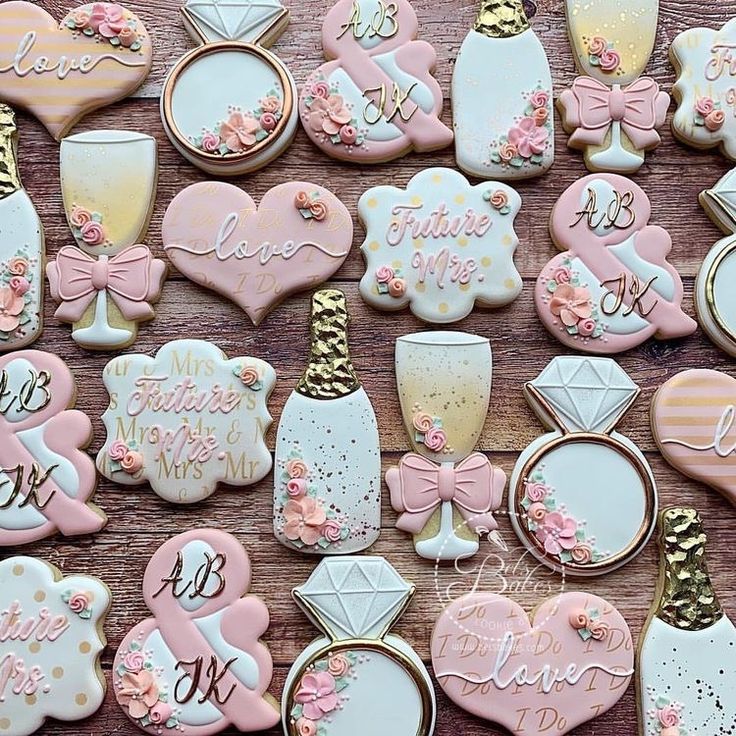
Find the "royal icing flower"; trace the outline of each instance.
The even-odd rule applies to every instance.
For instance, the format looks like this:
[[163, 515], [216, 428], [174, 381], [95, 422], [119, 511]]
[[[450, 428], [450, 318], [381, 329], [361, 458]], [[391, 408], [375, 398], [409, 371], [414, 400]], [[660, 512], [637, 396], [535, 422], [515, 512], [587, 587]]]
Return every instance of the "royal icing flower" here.
[[312, 215], [312, 218], [318, 221], [323, 221], [327, 214], [327, 208], [325, 204], [320, 200], [312, 200], [309, 205], [309, 209]]
[[548, 495], [549, 489], [544, 483], [528, 482], [525, 485], [525, 495], [533, 502], [542, 502], [546, 497]]
[[332, 519], [327, 519], [322, 526], [320, 531], [323, 537], [329, 542], [334, 543], [340, 541], [342, 537], [342, 528], [339, 523]]
[[589, 291], [583, 287], [574, 287], [568, 284], [561, 284], [556, 290], [550, 302], [550, 309], [553, 315], [558, 316], [564, 325], [569, 327], [577, 325], [579, 321], [590, 318], [592, 314], [592, 308]]
[[84, 225], [92, 220], [92, 215], [90, 211], [78, 205], [74, 205], [70, 215], [70, 221], [73, 227], [81, 229]]
[[307, 545], [315, 545], [322, 534], [320, 529], [326, 520], [326, 513], [324, 509], [314, 498], [308, 497], [297, 499], [290, 499], [285, 505], [283, 514], [285, 518], [284, 533], [287, 539], [294, 541], [300, 540]]
[[338, 653], [329, 655], [328, 660], [328, 672], [337, 678], [344, 676], [348, 673], [351, 667], [351, 663], [345, 655]]
[[317, 732], [317, 724], [308, 718], [300, 717], [295, 724], [298, 736], [316, 736]]
[[591, 336], [595, 331], [597, 324], [595, 320], [591, 318], [580, 320], [577, 325], [578, 332], [581, 336], [586, 337]]
[[350, 125], [344, 125], [339, 129], [339, 134], [341, 142], [345, 145], [351, 145], [355, 144], [358, 136], [358, 131], [354, 126]]
[[504, 191], [500, 190], [495, 190], [491, 195], [490, 199], [490, 203], [495, 209], [500, 210], [505, 207], [509, 205], [509, 200], [508, 196]]
[[273, 95], [269, 95], [262, 99], [259, 104], [263, 112], [270, 113], [274, 113], [279, 111], [281, 107], [281, 102], [278, 97]]
[[305, 209], [309, 207], [310, 201], [310, 197], [306, 191], [301, 190], [296, 193], [294, 201], [295, 207], [298, 209]]
[[404, 279], [400, 278], [395, 278], [390, 281], [388, 285], [388, 289], [390, 296], [396, 298], [400, 297], [404, 295], [406, 291], [406, 283]]
[[673, 705], [667, 705], [662, 708], [657, 710], [657, 718], [662, 726], [665, 728], [669, 728], [679, 726], [681, 721], [679, 712]]
[[120, 43], [124, 47], [128, 48], [134, 44], [138, 39], [138, 35], [135, 29], [127, 25], [125, 25], [120, 31], [117, 36]]
[[247, 116], [238, 111], [234, 111], [230, 115], [227, 121], [222, 124], [220, 128], [220, 136], [229, 150], [233, 152], [239, 152], [252, 145], [257, 141], [255, 135], [259, 128], [258, 121], [251, 116]]
[[574, 629], [579, 630], [587, 629], [590, 624], [590, 617], [585, 609], [579, 608], [581, 609], [575, 609], [570, 612], [568, 619], [570, 624]]
[[260, 379], [258, 371], [254, 366], [244, 366], [239, 373], [239, 377], [242, 383], [247, 387], [251, 387], [257, 384]]
[[261, 127], [266, 131], [270, 131], [274, 130], [278, 122], [274, 114], [270, 112], [264, 112], [259, 119], [259, 123]]
[[542, 108], [546, 108], [549, 102], [549, 95], [546, 91], [542, 90], [536, 90], [530, 95], [529, 102], [533, 108], [538, 109]]
[[704, 118], [705, 127], [711, 132], [715, 132], [721, 129], [725, 122], [726, 117], [723, 110], [714, 110]]
[[147, 716], [152, 708], [158, 701], [159, 692], [152, 673], [145, 669], [137, 673], [127, 672], [122, 675], [122, 686], [117, 692], [117, 699], [120, 704], [127, 707], [130, 715], [133, 719], [141, 719]]
[[588, 49], [590, 54], [594, 56], [599, 56], [608, 49], [608, 43], [606, 39], [600, 36], [594, 36], [590, 41], [588, 45]]
[[94, 3], [89, 20], [89, 27], [105, 38], [113, 38], [119, 35], [126, 22], [123, 13], [123, 8], [117, 4], [105, 3]]
[[527, 511], [529, 518], [533, 521], [537, 523], [543, 521], [546, 516], [547, 512], [547, 508], [541, 503], [532, 503]]
[[508, 136], [509, 143], [515, 146], [520, 156], [526, 159], [531, 158], [534, 154], [538, 155], [543, 153], [546, 147], [549, 136], [549, 131], [545, 128], [538, 126], [533, 118], [529, 117], [525, 117], [520, 120], [518, 124], [509, 131]]
[[211, 131], [206, 131], [202, 137], [200, 146], [205, 151], [211, 153], [217, 152], [220, 148], [221, 142], [220, 136]]
[[412, 421], [413, 427], [419, 432], [423, 434], [430, 430], [434, 425], [434, 418], [429, 414], [421, 411], [414, 414]]
[[587, 544], [583, 543], [578, 543], [571, 551], [572, 560], [577, 564], [587, 564], [591, 562], [593, 555], [591, 547]]
[[129, 450], [122, 459], [120, 463], [122, 470], [131, 475], [135, 474], [142, 469], [144, 461], [143, 462], [143, 457], [140, 452]]
[[518, 150], [516, 146], [511, 143], [507, 142], [499, 146], [498, 154], [501, 160], [505, 162], [509, 162], [513, 159], [518, 155]]
[[597, 619], [592, 619], [589, 624], [588, 629], [590, 632], [593, 639], [597, 641], [602, 641], [608, 636], [610, 629], [610, 625], [605, 621], [599, 618]]
[[311, 88], [311, 93], [313, 97], [325, 99], [329, 97], [329, 85], [324, 81], [317, 81], [312, 83]]
[[312, 130], [316, 132], [323, 132], [330, 136], [338, 134], [342, 126], [350, 123], [352, 116], [349, 109], [345, 105], [342, 96], [338, 95], [330, 95], [327, 99], [319, 98], [315, 99], [310, 109], [309, 124]]
[[695, 104], [695, 108], [696, 112], [704, 118], [708, 116], [714, 109], [714, 100], [709, 97], [697, 97]]
[[306, 494], [307, 488], [307, 483], [305, 479], [301, 478], [290, 478], [286, 484], [287, 495], [291, 498], [300, 498]]
[[290, 478], [306, 478], [308, 474], [308, 468], [305, 462], [300, 459], [291, 459], [286, 464], [285, 469]]
[[89, 598], [85, 593], [77, 592], [71, 595], [68, 602], [68, 605], [71, 611], [78, 614], [84, 612], [89, 605]]
[[438, 427], [433, 426], [425, 433], [424, 440], [425, 447], [434, 452], [439, 452], [444, 449], [447, 443], [447, 439], [445, 431]]
[[20, 321], [20, 316], [23, 311], [25, 304], [23, 297], [16, 293], [8, 286], [2, 286], [0, 289], [0, 331], [8, 333], [13, 332], [19, 327]]
[[102, 225], [98, 222], [92, 220], [87, 222], [80, 228], [81, 238], [86, 244], [94, 246], [102, 244], [105, 239], [105, 234]]
[[29, 291], [30, 285], [29, 281], [23, 276], [14, 276], [9, 280], [8, 284], [14, 293], [19, 296], [22, 296]]
[[80, 7], [70, 12], [69, 18], [76, 29], [82, 30], [87, 27], [88, 27], [90, 19], [90, 13]]
[[129, 651], [124, 655], [122, 662], [125, 669], [130, 672], [137, 673], [141, 671], [144, 667], [145, 661], [144, 654], [140, 651]]
[[389, 283], [393, 279], [395, 274], [394, 269], [389, 266], [384, 265], [376, 269], [375, 276], [378, 283]]
[[148, 716], [153, 724], [165, 724], [173, 713], [172, 707], [167, 703], [159, 701], [150, 709]]
[[620, 65], [620, 55], [614, 49], [607, 49], [601, 53], [599, 57], [600, 63], [600, 68], [605, 72], [614, 72]]
[[535, 531], [536, 536], [543, 545], [546, 552], [553, 555], [558, 555], [564, 550], [572, 550], [576, 545], [577, 522], [573, 518], [565, 517], [559, 512], [554, 511], [547, 514]]
[[28, 262], [25, 258], [19, 257], [13, 257], [9, 262], [7, 268], [10, 274], [18, 276], [23, 276], [27, 273], [28, 267]]
[[111, 460], [118, 462], [122, 461], [125, 456], [128, 452], [128, 447], [124, 441], [117, 439], [112, 442], [108, 450], [108, 454]]
[[338, 697], [336, 693], [336, 685], [334, 676], [328, 672], [306, 673], [302, 678], [299, 688], [294, 697], [295, 701], [302, 705], [303, 717], [312, 720], [318, 720], [328, 713], [332, 712], [338, 706]]
[[546, 108], [538, 108], [533, 111], [531, 116], [537, 126], [543, 126], [548, 119], [548, 112]]

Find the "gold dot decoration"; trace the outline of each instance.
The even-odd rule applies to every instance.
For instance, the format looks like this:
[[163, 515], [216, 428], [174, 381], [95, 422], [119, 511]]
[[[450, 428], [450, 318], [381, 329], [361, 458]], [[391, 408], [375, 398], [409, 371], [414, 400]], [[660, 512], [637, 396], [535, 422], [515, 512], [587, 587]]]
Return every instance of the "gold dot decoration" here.
[[492, 263], [492, 259], [488, 256], [484, 256], [481, 260], [481, 263], [482, 267], [486, 268], [490, 267]]
[[83, 706], [87, 704], [88, 699], [87, 695], [84, 693], [79, 693], [75, 695], [75, 703], [79, 706]]
[[509, 278], [504, 281], [504, 285], [506, 289], [511, 290], [515, 289], [516, 287], [516, 283], [513, 279]]
[[35, 694], [30, 694], [32, 695], [26, 695], [25, 697], [25, 701], [27, 705], [32, 706], [37, 702], [37, 698]]
[[40, 651], [41, 647], [40, 643], [36, 641], [36, 642], [29, 643], [28, 648], [31, 653], [36, 654]]
[[34, 594], [34, 600], [39, 603], [44, 601], [46, 598], [46, 592], [42, 590], [38, 589]]
[[61, 667], [57, 666], [52, 669], [51, 673], [53, 678], [56, 679], [61, 679], [64, 675], [64, 671], [63, 667]]
[[13, 567], [12, 571], [13, 575], [18, 576], [22, 576], [24, 572], [24, 566], [19, 564], [18, 564]]
[[368, 246], [371, 251], [375, 251], [379, 250], [380, 246], [379, 242], [377, 241], [371, 241]]
[[448, 312], [449, 308], [448, 304], [444, 302], [443, 302], [438, 305], [438, 310], [441, 314], [445, 314]]
[[91, 650], [91, 645], [88, 641], [84, 641], [80, 643], [78, 648], [80, 653], [84, 654], [88, 654]]
[[11, 724], [10, 719], [6, 718], [0, 718], [0, 730], [7, 730], [9, 729]]

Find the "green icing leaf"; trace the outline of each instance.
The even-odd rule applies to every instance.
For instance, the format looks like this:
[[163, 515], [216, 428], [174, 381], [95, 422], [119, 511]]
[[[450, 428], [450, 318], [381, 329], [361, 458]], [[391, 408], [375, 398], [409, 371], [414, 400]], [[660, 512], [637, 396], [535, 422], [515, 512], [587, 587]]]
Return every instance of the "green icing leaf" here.
[[524, 163], [524, 159], [523, 159], [519, 157], [515, 157], [510, 160], [510, 165], [516, 168], [520, 168], [522, 167]]
[[302, 705], [300, 704], [296, 704], [292, 709], [290, 713], [291, 717], [297, 719], [301, 717], [302, 713]]
[[549, 496], [548, 496], [544, 499], [543, 503], [548, 510], [554, 510], [556, 507], [556, 502], [554, 498]]
[[350, 533], [350, 529], [347, 527], [343, 527], [341, 531], [340, 540], [344, 540], [348, 538]]
[[501, 159], [500, 155], [496, 152], [492, 152], [490, 156], [491, 163], [492, 162], [496, 164], [500, 164], [501, 163]]
[[129, 646], [130, 650], [133, 651], [138, 651], [141, 649], [141, 645], [136, 641], [132, 641]]
[[547, 284], [547, 291], [550, 293], [554, 293], [557, 289], [558, 285], [554, 280], [550, 280]]
[[349, 683], [346, 678], [339, 678], [337, 679], [336, 680], [336, 690], [337, 692], [341, 692], [343, 690], [348, 687]]
[[325, 658], [321, 660], [317, 661], [314, 666], [315, 671], [323, 671], [327, 670], [328, 666], [328, 662]]
[[600, 613], [598, 609], [597, 608], [593, 608], [588, 610], [588, 615], [589, 613], [590, 618], [594, 620], [599, 618], [600, 617]]
[[171, 717], [166, 721], [165, 726], [168, 728], [176, 728], [179, 724], [179, 720], [175, 717]]
[[256, 134], [256, 141], [261, 141], [268, 137], [268, 132], [264, 130], [260, 129]]
[[585, 628], [578, 631], [578, 633], [583, 641], [588, 641], [592, 636], [592, 634], [589, 629]]
[[562, 550], [559, 555], [559, 559], [564, 563], [568, 563], [572, 561], [572, 556], [571, 552], [567, 550]]
[[325, 538], [323, 537], [319, 537], [321, 538], [317, 541], [317, 545], [323, 549], [327, 549], [330, 545], [332, 543]]
[[658, 710], [665, 707], [671, 703], [670, 699], [665, 696], [658, 696], [655, 702], [655, 706]]
[[585, 541], [585, 533], [583, 529], [578, 529], [576, 532], [576, 539], [579, 541]]
[[528, 510], [532, 502], [531, 501], [527, 496], [524, 496], [524, 497], [521, 502], [521, 506], [526, 510]]
[[535, 154], [531, 156], [531, 162], [535, 164], [541, 164], [543, 161], [543, 155], [541, 154]]
[[82, 619], [88, 620], [91, 619], [92, 614], [92, 610], [91, 608], [87, 608], [78, 615]]

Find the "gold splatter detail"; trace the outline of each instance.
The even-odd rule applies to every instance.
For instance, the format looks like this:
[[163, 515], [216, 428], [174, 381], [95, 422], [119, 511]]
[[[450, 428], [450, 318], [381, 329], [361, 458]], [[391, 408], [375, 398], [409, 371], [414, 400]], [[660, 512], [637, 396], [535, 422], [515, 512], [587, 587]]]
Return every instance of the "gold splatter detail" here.
[[417, 195], [411, 197], [411, 204], [415, 206], [420, 206], [424, 203], [421, 197]]
[[448, 312], [449, 307], [447, 303], [441, 302], [438, 306], [438, 311], [442, 314], [444, 314]]
[[492, 260], [489, 256], [485, 256], [481, 259], [481, 263], [482, 267], [487, 268], [491, 266]]
[[514, 290], [517, 286], [516, 282], [513, 279], [509, 278], [504, 281], [504, 285], [506, 289], [510, 290]]
[[33, 694], [25, 696], [25, 702], [30, 706], [32, 706], [36, 704], [37, 698], [35, 694]]
[[79, 649], [80, 653], [85, 654], [89, 653], [91, 650], [91, 645], [88, 641], [84, 641], [79, 644]]
[[455, 203], [460, 205], [464, 203], [465, 201], [465, 197], [463, 194], [459, 194], [454, 197], [454, 201]]
[[419, 293], [424, 293], [426, 288], [424, 283], [422, 282], [417, 282], [415, 286], [415, 290]]
[[61, 679], [64, 675], [64, 671], [63, 667], [54, 667], [51, 672], [53, 678], [56, 679]]
[[18, 564], [13, 567], [12, 571], [14, 576], [19, 576], [23, 575], [24, 571], [24, 566], [19, 564]]
[[10, 719], [6, 718], [0, 718], [0, 730], [7, 730], [9, 729], [11, 724]]
[[88, 698], [86, 694], [82, 693], [78, 693], [75, 697], [75, 703], [79, 706], [83, 706], [87, 704]]
[[458, 238], [457, 242], [460, 247], [466, 247], [468, 244], [468, 240], [465, 236]]
[[380, 245], [378, 241], [371, 241], [368, 246], [371, 251], [376, 251], [380, 249]]
[[442, 175], [440, 174], [436, 174], [432, 176], [432, 182], [436, 184], [440, 184], [442, 181]]
[[502, 240], [502, 244], [507, 247], [512, 245], [513, 243], [513, 238], [509, 235], [507, 234], [503, 236]]
[[470, 286], [469, 282], [464, 284], [461, 284], [459, 288], [460, 291], [465, 292], [469, 290]]
[[370, 208], [375, 208], [377, 205], [377, 200], [374, 198], [370, 198], [367, 202], [367, 206]]
[[44, 601], [46, 598], [46, 592], [40, 589], [35, 592], [34, 596], [34, 600], [39, 603]]
[[28, 648], [31, 653], [36, 654], [40, 651], [41, 647], [40, 643], [36, 641], [36, 642], [29, 643]]
[[404, 263], [400, 260], [393, 260], [391, 266], [395, 269], [401, 269]]

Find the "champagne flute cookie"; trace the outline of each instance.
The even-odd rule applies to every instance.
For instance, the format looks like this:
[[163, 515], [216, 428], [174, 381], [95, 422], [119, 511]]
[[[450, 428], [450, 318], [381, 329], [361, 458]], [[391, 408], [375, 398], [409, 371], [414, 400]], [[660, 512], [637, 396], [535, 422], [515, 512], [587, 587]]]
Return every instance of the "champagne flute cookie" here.
[[565, 346], [591, 353], [614, 354], [636, 347], [651, 337], [663, 340], [687, 336], [697, 330], [697, 323], [682, 311], [683, 285], [679, 275], [667, 259], [673, 244], [669, 235], [662, 227], [650, 225], [651, 205], [645, 192], [628, 178], [614, 174], [592, 174], [577, 181], [564, 192], [555, 205], [551, 216], [550, 233], [561, 254], [552, 259], [543, 269], [537, 280], [534, 293], [537, 312], [545, 327]]
[[642, 76], [654, 47], [658, 17], [659, 0], [565, 0], [569, 36], [575, 52], [578, 67], [585, 76], [576, 78], [571, 88], [561, 93], [558, 102], [564, 128], [570, 135], [568, 146], [583, 151], [587, 168], [591, 171], [630, 173], [638, 171], [645, 161], [645, 153], [657, 147], [661, 141], [658, 131], [664, 124], [670, 98], [652, 78]]
[[288, 12], [278, 0], [234, 0], [225, 4], [218, 0], [186, 0], [182, 13], [186, 29], [199, 46], [178, 60], [165, 80], [161, 98], [161, 115], [165, 131], [174, 146], [184, 158], [208, 173], [229, 176], [241, 175], [261, 168], [282, 154], [291, 143], [297, 128], [296, 86], [291, 73], [278, 57], [266, 48], [275, 42], [288, 24]]
[[59, 23], [36, 3], [13, 0], [0, 4], [0, 100], [24, 109], [36, 117], [56, 140], [61, 140], [83, 115], [130, 95], [143, 83], [152, 66], [152, 42], [142, 22], [131, 12], [119, 4], [110, 2], [93, 2], [71, 9]]
[[110, 396], [109, 406], [102, 417], [108, 436], [97, 457], [97, 467], [104, 476], [123, 485], [137, 485], [148, 482], [157, 495], [173, 503], [191, 503], [210, 497], [219, 482], [245, 487], [259, 481], [271, 470], [272, 459], [263, 438], [272, 420], [266, 404], [277, 380], [274, 369], [265, 361], [249, 357], [229, 358], [213, 344], [198, 340], [177, 340], [165, 344], [153, 357], [141, 354], [120, 356], [108, 362], [102, 378]]
[[426, 152], [442, 148], [452, 143], [453, 133], [439, 119], [442, 110], [443, 96], [439, 85], [432, 75], [436, 62], [436, 52], [428, 42], [416, 40], [419, 26], [415, 11], [407, 0], [339, 0], [325, 17], [322, 32], [324, 54], [328, 61], [311, 74], [302, 89], [299, 100], [299, 112], [305, 132], [321, 150], [334, 158], [361, 163], [375, 163], [393, 160], [411, 151]]
[[269, 611], [257, 596], [247, 595], [251, 581], [251, 565], [247, 554], [236, 538], [222, 531], [204, 528], [184, 533], [170, 539], [159, 548], [148, 563], [143, 578], [143, 598], [153, 617], [138, 623], [123, 639], [114, 660], [112, 682], [117, 702], [132, 722], [143, 731], [155, 735], [185, 733], [195, 736], [210, 736], [232, 726], [242, 733], [265, 730], [279, 723], [278, 703], [267, 691], [271, 681], [273, 665], [270, 653], [261, 640], [269, 626]]
[[479, 12], [473, 28], [463, 41], [454, 68], [452, 80], [452, 97], [456, 158], [459, 167], [468, 174], [486, 179], [514, 180], [542, 175], [551, 167], [554, 159], [554, 118], [551, 74], [548, 59], [540, 40], [529, 25], [522, 0], [481, 0]]

